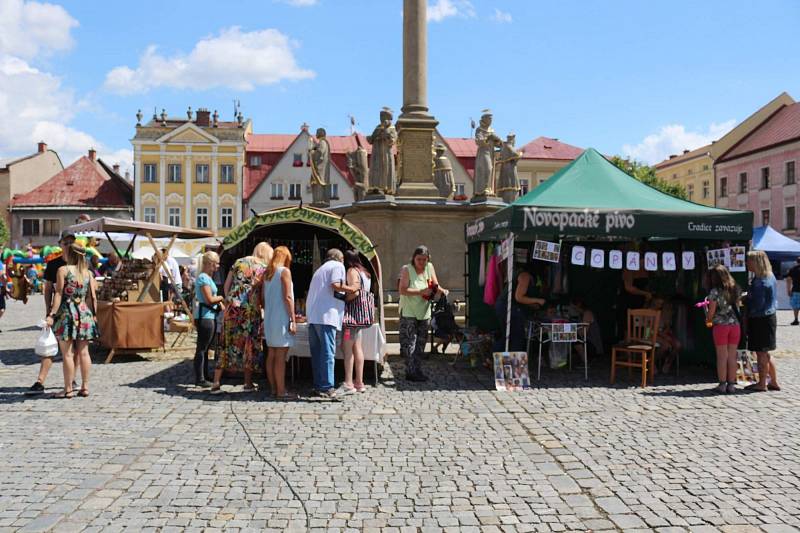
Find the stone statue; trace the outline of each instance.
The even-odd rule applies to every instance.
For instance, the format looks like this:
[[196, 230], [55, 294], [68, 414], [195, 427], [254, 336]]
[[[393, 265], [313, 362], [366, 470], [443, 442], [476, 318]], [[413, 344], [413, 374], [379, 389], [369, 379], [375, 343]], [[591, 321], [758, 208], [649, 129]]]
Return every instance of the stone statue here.
[[366, 182], [368, 175], [368, 153], [360, 144], [355, 150], [347, 153], [347, 163], [355, 182], [354, 187], [355, 201], [360, 201], [365, 198], [366, 188]]
[[475, 188], [472, 202], [485, 200], [487, 196], [493, 196], [493, 190], [495, 149], [502, 145], [501, 139], [495, 135], [494, 131], [491, 127], [493, 114], [488, 110], [484, 110], [480, 120], [479, 126], [475, 132], [475, 141], [477, 145], [474, 174], [474, 180]]
[[515, 134], [509, 134], [501, 149], [496, 163], [499, 168], [498, 173], [499, 177], [497, 185], [497, 192], [506, 203], [511, 203], [516, 200], [519, 194], [520, 186], [517, 168], [518, 161], [522, 155], [522, 152], [515, 149]]
[[434, 184], [438, 190], [441, 197], [448, 199], [454, 195], [455, 191], [455, 184], [451, 162], [445, 154], [445, 145], [438, 143], [435, 149]]
[[392, 124], [393, 114], [391, 110], [385, 107], [380, 112], [381, 123], [375, 128], [372, 135], [367, 136], [367, 141], [373, 146], [369, 168], [369, 181], [368, 190], [370, 194], [393, 194], [396, 182], [396, 173], [394, 157], [392, 150], [397, 141], [397, 133], [395, 128]]
[[312, 191], [312, 205], [319, 207], [328, 207], [330, 202], [328, 196], [328, 185], [330, 181], [331, 172], [330, 167], [330, 147], [329, 142], [326, 137], [326, 131], [322, 128], [318, 128], [316, 132], [316, 139], [309, 136], [309, 156], [311, 163], [311, 172], [310, 183]]

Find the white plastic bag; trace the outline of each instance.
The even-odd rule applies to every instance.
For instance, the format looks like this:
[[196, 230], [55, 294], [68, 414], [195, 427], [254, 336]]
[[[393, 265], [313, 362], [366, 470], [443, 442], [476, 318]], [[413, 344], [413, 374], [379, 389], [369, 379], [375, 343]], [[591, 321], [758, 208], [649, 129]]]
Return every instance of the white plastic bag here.
[[58, 344], [51, 328], [46, 325], [43, 321], [40, 325], [42, 328], [41, 332], [37, 340], [34, 349], [37, 356], [44, 357], [54, 357], [58, 352]]

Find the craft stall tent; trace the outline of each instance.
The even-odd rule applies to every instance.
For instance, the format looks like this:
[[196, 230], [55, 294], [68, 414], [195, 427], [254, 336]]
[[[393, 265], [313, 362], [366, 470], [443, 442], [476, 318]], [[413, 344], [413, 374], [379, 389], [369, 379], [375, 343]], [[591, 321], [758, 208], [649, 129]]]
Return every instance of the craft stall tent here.
[[[301, 205], [276, 208], [256, 215], [231, 230], [224, 240], [221, 264], [224, 278], [236, 259], [252, 254], [253, 247], [260, 242], [267, 242], [274, 247], [283, 245], [289, 248], [293, 256], [291, 270], [293, 279], [296, 311], [305, 311], [304, 302], [313, 273], [324, 261], [325, 253], [332, 248], [343, 250], [353, 249], [359, 253], [362, 263], [370, 272], [376, 308], [376, 325], [366, 331], [363, 339], [365, 360], [375, 362], [376, 377], [378, 364], [382, 364], [385, 351], [385, 325], [382, 311], [383, 291], [380, 260], [375, 247], [367, 236], [357, 227], [341, 216], [326, 210]], [[306, 324], [298, 324], [295, 346], [289, 352], [289, 356], [305, 358], [310, 356], [308, 349]]]
[[[687, 300], [704, 296], [701, 279], [707, 249], [727, 245], [747, 245], [753, 234], [751, 212], [713, 208], [676, 198], [644, 184], [621, 170], [594, 149], [589, 148], [573, 161], [533, 190], [497, 212], [465, 225], [468, 267], [467, 282], [468, 321], [471, 326], [489, 330], [498, 328], [493, 309], [483, 302], [483, 291], [479, 282], [481, 244], [501, 242], [512, 237], [515, 246], [526, 248], [526, 262], [532, 260], [528, 248], [537, 240], [562, 243], [561, 254], [570, 288], [569, 295], [585, 297], [587, 304], [605, 308], [605, 313], [595, 312], [606, 339], [613, 342], [615, 319], [610, 307], [617, 298], [616, 292], [621, 285], [622, 271], [569, 265], [570, 246], [577, 245], [608, 251], [634, 245], [654, 252], [674, 251], [679, 259], [682, 251], [694, 251], [698, 265], [691, 271], [682, 271], [679, 263], [676, 272], [670, 272], [667, 280]], [[696, 327], [703, 319], [698, 315], [694, 318]], [[510, 283], [516, 275], [512, 273], [506, 280]]]
[[777, 231], [770, 226], [762, 226], [753, 229], [753, 249], [764, 251], [770, 260], [775, 262], [794, 261], [800, 256], [800, 242], [794, 240]]
[[[213, 233], [208, 231], [128, 220], [102, 217], [68, 227], [74, 234], [84, 234], [94, 232], [106, 235], [114, 250], [121, 257], [128, 257], [137, 236], [145, 236], [157, 254], [144, 286], [135, 301], [98, 301], [97, 316], [101, 337], [99, 343], [110, 350], [105, 363], [110, 362], [115, 354], [122, 350], [136, 350], [164, 348], [164, 304], [156, 301], [146, 302], [147, 296], [157, 290], [160, 282], [159, 269], [165, 258], [153, 239], [163, 237], [169, 238], [167, 245], [163, 246], [168, 254], [177, 238], [189, 239], [213, 237]], [[126, 251], [120, 251], [110, 235], [121, 233], [128, 234], [130, 239]], [[184, 301], [180, 299], [184, 312], [191, 317], [191, 311]], [[169, 272], [170, 284], [176, 285]]]

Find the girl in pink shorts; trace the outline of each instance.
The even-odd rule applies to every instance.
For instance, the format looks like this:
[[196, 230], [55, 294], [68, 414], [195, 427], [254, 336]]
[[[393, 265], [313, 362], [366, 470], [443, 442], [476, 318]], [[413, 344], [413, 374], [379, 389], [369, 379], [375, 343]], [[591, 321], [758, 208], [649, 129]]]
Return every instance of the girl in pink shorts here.
[[736, 392], [737, 348], [740, 340], [741, 332], [737, 309], [741, 292], [727, 268], [722, 265], [716, 265], [709, 271], [711, 290], [707, 299], [709, 301], [707, 321], [712, 324], [712, 333], [716, 351], [719, 385], [715, 390], [721, 394]]

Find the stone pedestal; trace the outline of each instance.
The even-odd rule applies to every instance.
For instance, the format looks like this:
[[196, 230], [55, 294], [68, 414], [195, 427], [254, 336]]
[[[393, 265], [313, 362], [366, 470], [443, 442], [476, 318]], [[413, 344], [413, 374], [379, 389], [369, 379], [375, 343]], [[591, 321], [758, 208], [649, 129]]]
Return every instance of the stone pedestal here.
[[400, 183], [395, 195], [400, 198], [438, 198], [440, 195], [433, 183], [434, 155], [434, 130], [438, 123], [433, 117], [419, 117], [401, 116], [396, 123], [398, 134], [398, 175]]
[[478, 205], [442, 200], [424, 200], [398, 199], [394, 201], [364, 202], [331, 208], [364, 231], [376, 247], [381, 262], [384, 291], [393, 293], [397, 292], [397, 281], [401, 267], [409, 262], [414, 249], [421, 243], [429, 247], [440, 283], [446, 288], [462, 294], [465, 289], [465, 224], [502, 208], [506, 204], [486, 202]]

